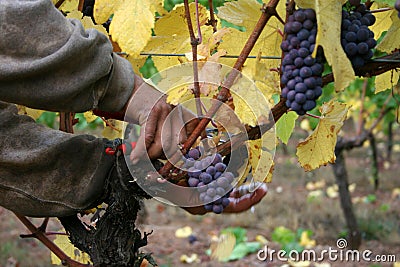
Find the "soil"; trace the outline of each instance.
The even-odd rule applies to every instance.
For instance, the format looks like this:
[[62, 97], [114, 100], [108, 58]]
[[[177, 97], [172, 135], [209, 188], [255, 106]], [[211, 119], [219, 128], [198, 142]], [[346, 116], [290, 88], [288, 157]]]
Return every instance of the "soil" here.
[[[256, 252], [236, 261], [222, 263], [212, 259], [206, 254], [213, 236], [217, 236], [221, 230], [227, 227], [241, 227], [247, 229], [247, 241], [254, 241], [258, 234], [269, 240], [268, 249], [280, 250], [280, 245], [270, 239], [275, 227], [283, 226], [295, 231], [299, 228], [313, 230], [312, 239], [316, 240], [316, 251], [331, 248], [335, 249], [337, 239], [347, 229], [338, 197], [330, 198], [326, 192], [328, 187], [334, 185], [335, 181], [330, 166], [322, 167], [314, 172], [306, 173], [300, 168], [295, 157], [295, 145], [290, 143], [286, 152], [280, 149], [276, 153], [276, 166], [273, 181], [269, 186], [269, 191], [266, 197], [252, 209], [243, 213], [231, 215], [222, 215], [208, 214], [204, 216], [193, 216], [179, 208], [166, 205], [155, 200], [145, 200], [146, 214], [142, 213], [137, 226], [144, 232], [154, 231], [148, 238], [149, 244], [143, 248], [143, 252], [151, 252], [159, 265], [164, 267], [171, 266], [237, 267], [280, 266], [288, 263], [276, 260], [272, 262], [259, 261]], [[371, 250], [374, 255], [383, 255], [394, 254], [400, 263], [400, 196], [395, 194], [393, 189], [400, 188], [399, 170], [400, 148], [398, 143], [391, 162], [384, 160], [385, 153], [384, 140], [379, 144], [380, 160], [380, 188], [375, 192], [370, 181], [371, 167], [368, 148], [355, 149], [345, 153], [347, 167], [349, 172], [350, 184], [355, 183], [356, 187], [353, 193], [354, 207], [363, 236], [362, 246], [359, 251]], [[0, 208], [0, 267], [22, 266], [53, 266], [50, 262], [50, 252], [36, 240], [19, 238], [19, 234], [28, 232], [11, 212]], [[325, 260], [307, 266], [393, 266], [393, 263], [362, 262], [331, 262]], [[321, 189], [324, 195], [312, 199], [308, 197], [310, 191], [306, 187], [307, 182], [324, 181], [326, 185]], [[187, 238], [175, 238], [175, 230], [189, 225], [197, 239], [192, 245]], [[183, 254], [188, 255], [197, 254], [198, 262], [189, 264], [179, 261]], [[49, 230], [54, 231], [61, 229], [57, 220], [51, 218]], [[42, 220], [34, 219], [38, 226]]]

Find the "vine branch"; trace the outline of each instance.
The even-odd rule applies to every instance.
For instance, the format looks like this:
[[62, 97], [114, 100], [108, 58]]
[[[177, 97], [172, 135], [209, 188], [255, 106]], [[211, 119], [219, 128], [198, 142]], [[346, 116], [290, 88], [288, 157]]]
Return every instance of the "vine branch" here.
[[[259, 37], [262, 31], [269, 20], [273, 16], [278, 16], [276, 9], [279, 0], [270, 0], [268, 4], [264, 4], [262, 10], [261, 15], [256, 25], [243, 48], [233, 68], [234, 70], [229, 73], [223, 84], [220, 88], [220, 91], [217, 97], [219, 101], [215, 101], [211, 107], [208, 111], [205, 117], [202, 118], [199, 123], [195, 129], [184, 144], [182, 148], [182, 153], [186, 154], [187, 150], [192, 146], [198, 137], [202, 133], [213, 116], [215, 115], [219, 108], [230, 96], [229, 89], [233, 84], [235, 80], [239, 75], [242, 67]], [[167, 176], [173, 167], [173, 164], [169, 161], [159, 170], [159, 174], [165, 177]]]
[[207, 23], [206, 25], [208, 25], [212, 26], [214, 34], [217, 30], [217, 20], [215, 18], [213, 3], [213, 0], [208, 0], [209, 8], [210, 18]]
[[198, 43], [199, 45], [201, 41], [200, 39], [201, 33], [198, 15], [198, 4], [197, 0], [196, 1], [196, 21], [198, 26], [198, 30], [199, 38], [196, 38], [194, 32], [193, 26], [192, 24], [190, 10], [188, 0], [184, 0], [185, 16], [187, 23], [189, 33], [191, 42], [192, 52], [193, 70], [194, 82], [193, 80], [194, 86], [193, 93], [194, 93], [196, 104], [197, 115], [201, 117], [202, 115], [202, 110], [200, 96], [199, 75], [198, 71], [197, 56], [197, 49]]

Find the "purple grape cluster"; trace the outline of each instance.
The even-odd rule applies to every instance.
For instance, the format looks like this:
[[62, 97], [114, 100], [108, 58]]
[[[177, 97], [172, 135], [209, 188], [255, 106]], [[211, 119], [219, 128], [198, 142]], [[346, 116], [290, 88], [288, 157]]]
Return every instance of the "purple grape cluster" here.
[[316, 105], [316, 100], [322, 93], [322, 80], [321, 76], [323, 72], [323, 59], [319, 56], [313, 59], [312, 54], [315, 48], [315, 43], [317, 30], [316, 17], [315, 11], [311, 9], [299, 9], [289, 16], [284, 28], [286, 38], [281, 44], [281, 48], [284, 54], [282, 62], [282, 70], [281, 83], [283, 88], [281, 93], [282, 97], [286, 99], [286, 106], [300, 115], [304, 115], [308, 111], [313, 109]]
[[395, 3], [394, 7], [398, 12], [398, 16], [400, 19], [400, 0], [397, 0]]
[[376, 20], [375, 16], [367, 10], [367, 7], [358, 0], [352, 0], [348, 2], [354, 10], [349, 11], [345, 10], [342, 11], [341, 40], [342, 46], [347, 56], [350, 60], [354, 68], [355, 67], [360, 67], [364, 65], [366, 61], [372, 58], [373, 54], [372, 49], [376, 46], [377, 42], [374, 38], [374, 34], [368, 27], [374, 24]]
[[192, 148], [187, 154], [184, 159], [184, 168], [187, 168], [187, 172], [189, 177], [188, 181], [189, 187], [196, 187], [199, 193], [200, 201], [206, 204], [204, 206], [207, 211], [212, 211], [217, 214], [221, 214], [225, 207], [229, 205], [230, 201], [228, 197], [232, 187], [232, 183], [234, 180], [234, 175], [230, 172], [226, 172], [226, 164], [223, 163], [221, 155], [217, 153], [213, 155], [202, 157], [201, 152], [198, 148]]

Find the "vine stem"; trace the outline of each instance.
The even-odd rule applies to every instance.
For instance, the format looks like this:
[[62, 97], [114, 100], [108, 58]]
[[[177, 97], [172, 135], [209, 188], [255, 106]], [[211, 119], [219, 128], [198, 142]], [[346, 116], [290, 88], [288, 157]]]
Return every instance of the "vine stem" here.
[[382, 8], [369, 11], [371, 13], [376, 13], [390, 11], [394, 9], [392, 8], [388, 7], [386, 8]]
[[[273, 16], [278, 16], [276, 8], [280, 0], [270, 0], [268, 4], [263, 4], [261, 15], [248, 39], [241, 52], [238, 58], [233, 67], [234, 70], [229, 73], [223, 84], [220, 88], [220, 91], [217, 97], [218, 101], [214, 101], [212, 106], [208, 111], [205, 117], [202, 118], [192, 133], [188, 138], [182, 147], [182, 153], [186, 154], [187, 150], [191, 147], [204, 130], [211, 119], [216, 113], [220, 107], [230, 96], [229, 89], [233, 84], [235, 80], [238, 76], [242, 67], [259, 37], [262, 31], [269, 20]], [[159, 174], [165, 177], [167, 176], [173, 167], [173, 164], [169, 161], [159, 170]]]
[[211, 25], [213, 29], [214, 34], [217, 30], [217, 20], [215, 18], [213, 3], [213, 0], [208, 0], [209, 7], [210, 19], [207, 24], [207, 25]]
[[38, 239], [40, 241], [56, 255], [61, 261], [64, 266], [75, 267], [92, 266], [90, 265], [83, 264], [73, 260], [68, 256], [56, 245], [46, 236], [46, 234], [34, 225], [24, 216], [17, 213], [14, 213], [19, 220], [23, 223], [32, 234], [28, 236]]
[[199, 45], [201, 41], [200, 39], [201, 33], [199, 20], [198, 9], [198, 1], [196, 0], [196, 19], [198, 30], [199, 38], [196, 38], [194, 32], [193, 26], [192, 24], [190, 10], [188, 0], [184, 0], [185, 16], [187, 23], [189, 33], [191, 42], [192, 50], [193, 72], [194, 79], [193, 84], [194, 82], [194, 87], [193, 92], [195, 97], [197, 114], [200, 118], [203, 115], [201, 106], [200, 93], [199, 77], [197, 59], [197, 49], [198, 43]]

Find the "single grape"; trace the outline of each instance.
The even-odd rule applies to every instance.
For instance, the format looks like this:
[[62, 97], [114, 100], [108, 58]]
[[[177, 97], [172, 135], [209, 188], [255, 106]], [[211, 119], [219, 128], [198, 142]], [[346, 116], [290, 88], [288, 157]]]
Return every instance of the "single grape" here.
[[348, 31], [351, 32], [357, 33], [360, 28], [358, 25], [352, 24], [352, 25], [348, 27]]
[[363, 55], [368, 53], [369, 49], [369, 47], [367, 43], [363, 42], [362, 42], [358, 44], [358, 50], [359, 54]]
[[295, 97], [296, 92], [294, 90], [290, 90], [287, 95], [287, 99], [291, 101], [293, 101]]
[[195, 168], [196, 167], [190, 167], [188, 170], [188, 174], [193, 177], [196, 178], [198, 178], [200, 176], [201, 172], [200, 170]]
[[308, 101], [309, 100], [313, 100], [315, 99], [315, 95], [314, 90], [310, 89], [306, 91], [305, 95]]
[[224, 175], [224, 176], [228, 181], [228, 182], [230, 185], [233, 181], [235, 177], [234, 177], [233, 173], [229, 172], [225, 172]]
[[206, 192], [208, 196], [210, 196], [212, 199], [216, 194], [216, 190], [213, 188], [208, 188]]
[[366, 42], [370, 50], [371, 49], [375, 47], [377, 43], [375, 39], [371, 38], [368, 38]]
[[361, 29], [357, 32], [356, 37], [357, 35], [357, 40], [358, 42], [362, 42], [366, 41], [369, 37], [369, 30], [367, 29]]
[[311, 66], [315, 64], [316, 60], [316, 59], [311, 56], [307, 56], [304, 60], [304, 64], [308, 66]]
[[304, 62], [303, 63], [303, 58], [299, 57], [295, 59], [294, 64], [297, 68], [299, 68], [303, 66]]
[[350, 25], [351, 27], [352, 23], [350, 20], [346, 19], [345, 19], [343, 20], [342, 21], [342, 26], [341, 24], [342, 29], [343, 29], [347, 30]]
[[213, 159], [212, 164], [215, 165], [218, 163], [222, 162], [222, 157], [218, 152]]
[[303, 66], [300, 70], [300, 75], [302, 78], [306, 78], [311, 76], [313, 73], [311, 68], [306, 66], [304, 68]]
[[357, 40], [357, 34], [354, 32], [350, 32], [352, 31], [348, 32], [347, 33], [345, 36], [346, 41], [351, 42], [356, 42]]
[[309, 38], [310, 34], [310, 32], [306, 29], [302, 29], [297, 33], [297, 37], [300, 41], [307, 40]]
[[208, 203], [210, 204], [205, 204], [204, 207], [207, 211], [212, 211], [213, 209], [213, 204], [212, 204]]
[[309, 54], [309, 50], [305, 48], [300, 48], [298, 51], [298, 55], [303, 58], [307, 57]]
[[213, 209], [212, 209], [214, 213], [219, 214], [221, 214], [223, 210], [224, 207], [221, 205], [213, 205]]
[[309, 111], [315, 108], [316, 106], [316, 102], [312, 100], [307, 100], [305, 104], [303, 104], [302, 108], [307, 111]]
[[196, 187], [199, 183], [200, 181], [196, 178], [192, 178], [192, 177], [188, 179], [188, 183], [190, 187]]
[[207, 173], [213, 176], [216, 172], [216, 168], [213, 166], [209, 166], [206, 170]]
[[316, 76], [320, 76], [324, 70], [324, 66], [323, 68], [322, 64], [316, 63], [315, 64], [311, 66], [311, 69], [312, 75]]
[[315, 79], [314, 77], [310, 77], [305, 79], [304, 80], [304, 84], [305, 84], [307, 88], [314, 88], [316, 86]]
[[217, 195], [223, 196], [226, 192], [224, 188], [221, 187], [217, 187], [216, 190]]
[[220, 172], [224, 172], [226, 168], [226, 165], [223, 163], [218, 163], [215, 165], [216, 171]]
[[194, 159], [195, 160], [199, 159], [200, 155], [200, 151], [198, 149], [194, 148], [190, 150], [189, 149], [188, 155], [189, 157]]
[[227, 178], [223, 176], [219, 177], [216, 181], [216, 183], [218, 187], [227, 188], [229, 186], [229, 182]]
[[312, 20], [308, 19], [304, 21], [303, 24], [303, 28], [309, 30], [311, 30], [314, 26], [314, 22]]
[[230, 203], [230, 202], [229, 198], [223, 197], [222, 200], [222, 205], [223, 207], [227, 207]]
[[[293, 94], [300, 93], [305, 93], [307, 90], [307, 86], [303, 83], [297, 83], [295, 87], [295, 91], [291, 91], [295, 93]], [[294, 100], [294, 96], [293, 95], [293, 99], [289, 99], [292, 101]], [[288, 94], [289, 96], [290, 91]]]
[[208, 184], [213, 180], [211, 175], [207, 173], [203, 172], [202, 172], [199, 177], [200, 181], [201, 181], [205, 184]]
[[322, 94], [322, 88], [319, 86], [317, 86], [314, 90], [315, 97], [317, 98], [321, 96]]
[[290, 79], [292, 80], [289, 80], [286, 86], [288, 90], [293, 90], [295, 88], [296, 82], [294, 79]]
[[301, 112], [302, 108], [302, 106], [296, 102], [292, 102], [290, 108], [294, 111], [298, 113]]
[[358, 49], [357, 44], [353, 43], [355, 42], [352, 42], [348, 43], [345, 47], [345, 51], [347, 55], [351, 57], [356, 55], [358, 53]]
[[315, 21], [316, 17], [315, 11], [312, 9], [306, 9], [305, 8], [304, 13], [306, 16], [306, 18], [312, 21]]
[[303, 48], [309, 49], [310, 47], [310, 42], [307, 40], [303, 40], [302, 42], [301, 40], [300, 47]]
[[214, 175], [214, 179], [218, 179], [222, 174], [222, 172], [218, 172], [218, 170]]
[[305, 94], [301, 93], [297, 93], [295, 97], [295, 102], [299, 103], [297, 104], [302, 104], [306, 102], [307, 98], [306, 98]]

